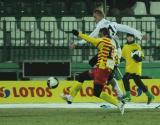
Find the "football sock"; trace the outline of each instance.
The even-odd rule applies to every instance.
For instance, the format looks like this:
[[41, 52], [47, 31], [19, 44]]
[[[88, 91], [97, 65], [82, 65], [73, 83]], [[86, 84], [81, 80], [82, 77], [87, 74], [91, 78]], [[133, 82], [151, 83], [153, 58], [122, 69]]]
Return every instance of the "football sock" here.
[[100, 98], [106, 101], [107, 102], [108, 102], [116, 106], [118, 105], [119, 101], [111, 96], [104, 92], [101, 92]]
[[120, 97], [120, 99], [123, 95], [119, 87], [118, 83], [116, 79], [113, 79], [114, 84], [113, 82], [113, 88], [116, 92], [118, 97]]
[[153, 95], [148, 91], [146, 91], [145, 94], [149, 97], [153, 97]]
[[130, 91], [126, 91], [126, 95], [124, 96], [130, 97]]
[[71, 88], [70, 93], [70, 94], [72, 97], [73, 99], [75, 97], [82, 87], [82, 83], [77, 82], [76, 85]]

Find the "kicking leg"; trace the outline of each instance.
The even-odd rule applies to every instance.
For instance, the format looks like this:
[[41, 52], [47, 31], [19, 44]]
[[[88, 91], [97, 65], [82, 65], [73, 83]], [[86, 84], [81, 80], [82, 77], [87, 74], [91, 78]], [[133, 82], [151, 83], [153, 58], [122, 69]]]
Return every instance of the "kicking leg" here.
[[94, 92], [93, 90], [94, 96], [95, 96], [99, 98], [104, 100], [105, 101], [114, 105], [118, 107], [118, 108], [121, 112], [122, 116], [124, 113], [124, 104], [120, 102], [119, 104], [119, 101], [111, 96], [104, 92], [102, 92], [102, 90], [104, 86], [103, 85], [95, 84], [94, 85]]
[[86, 72], [82, 72], [81, 75], [80, 73], [76, 80], [78, 81], [75, 86], [73, 86], [70, 90], [69, 94], [62, 94], [61, 97], [65, 100], [66, 100], [68, 104], [71, 104], [74, 97], [75, 97], [82, 87], [83, 82], [86, 80], [90, 80], [91, 78], [89, 74], [89, 71], [84, 71]]
[[111, 82], [111, 84], [112, 88], [116, 91], [117, 95], [118, 98], [122, 98], [123, 96], [123, 95], [119, 87], [118, 82], [114, 77], [110, 82]]
[[107, 102], [108, 102], [116, 106], [117, 106], [119, 102], [117, 102], [119, 101], [114, 98], [108, 95], [107, 93], [103, 92], [102, 91], [102, 90], [104, 86], [103, 85], [95, 84], [94, 85], [94, 91], [93, 92], [94, 96], [95, 96], [104, 100]]

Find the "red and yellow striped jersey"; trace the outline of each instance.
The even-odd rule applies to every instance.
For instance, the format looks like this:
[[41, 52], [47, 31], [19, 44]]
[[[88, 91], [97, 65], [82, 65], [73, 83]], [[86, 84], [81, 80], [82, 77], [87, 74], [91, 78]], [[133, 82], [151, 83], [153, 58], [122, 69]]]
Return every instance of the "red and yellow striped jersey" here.
[[115, 61], [114, 54], [115, 46], [112, 41], [112, 40], [106, 37], [100, 38], [93, 38], [85, 34], [79, 33], [79, 37], [80, 37], [88, 42], [92, 43], [92, 44], [98, 48], [98, 61], [96, 65], [99, 68], [104, 69], [106, 68], [113, 69], [115, 65]]

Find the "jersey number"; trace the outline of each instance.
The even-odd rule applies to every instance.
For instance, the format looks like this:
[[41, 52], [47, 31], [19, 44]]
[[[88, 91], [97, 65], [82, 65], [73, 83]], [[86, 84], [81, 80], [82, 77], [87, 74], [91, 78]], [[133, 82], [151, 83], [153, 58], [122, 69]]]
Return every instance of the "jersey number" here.
[[109, 47], [109, 56], [108, 54], [107, 58], [112, 59], [114, 58], [114, 48], [113, 47]]

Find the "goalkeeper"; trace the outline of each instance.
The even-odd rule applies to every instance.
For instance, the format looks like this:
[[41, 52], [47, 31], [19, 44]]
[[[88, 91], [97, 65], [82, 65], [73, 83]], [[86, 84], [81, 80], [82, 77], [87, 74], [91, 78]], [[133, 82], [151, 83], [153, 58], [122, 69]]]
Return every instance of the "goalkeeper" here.
[[144, 56], [144, 55], [141, 50], [141, 46], [140, 48], [139, 44], [135, 43], [135, 36], [131, 34], [127, 34], [127, 41], [125, 45], [123, 46], [122, 51], [122, 60], [123, 58], [126, 62], [125, 71], [125, 75], [123, 77], [123, 81], [126, 92], [126, 96], [125, 94], [124, 98], [126, 101], [130, 101], [131, 100], [130, 89], [130, 84], [129, 79], [131, 79], [132, 78], [137, 86], [145, 93], [148, 98], [148, 100], [147, 104], [150, 104], [151, 102], [154, 98], [154, 96], [148, 91], [147, 87], [146, 87], [141, 79], [142, 65], [142, 60]]

